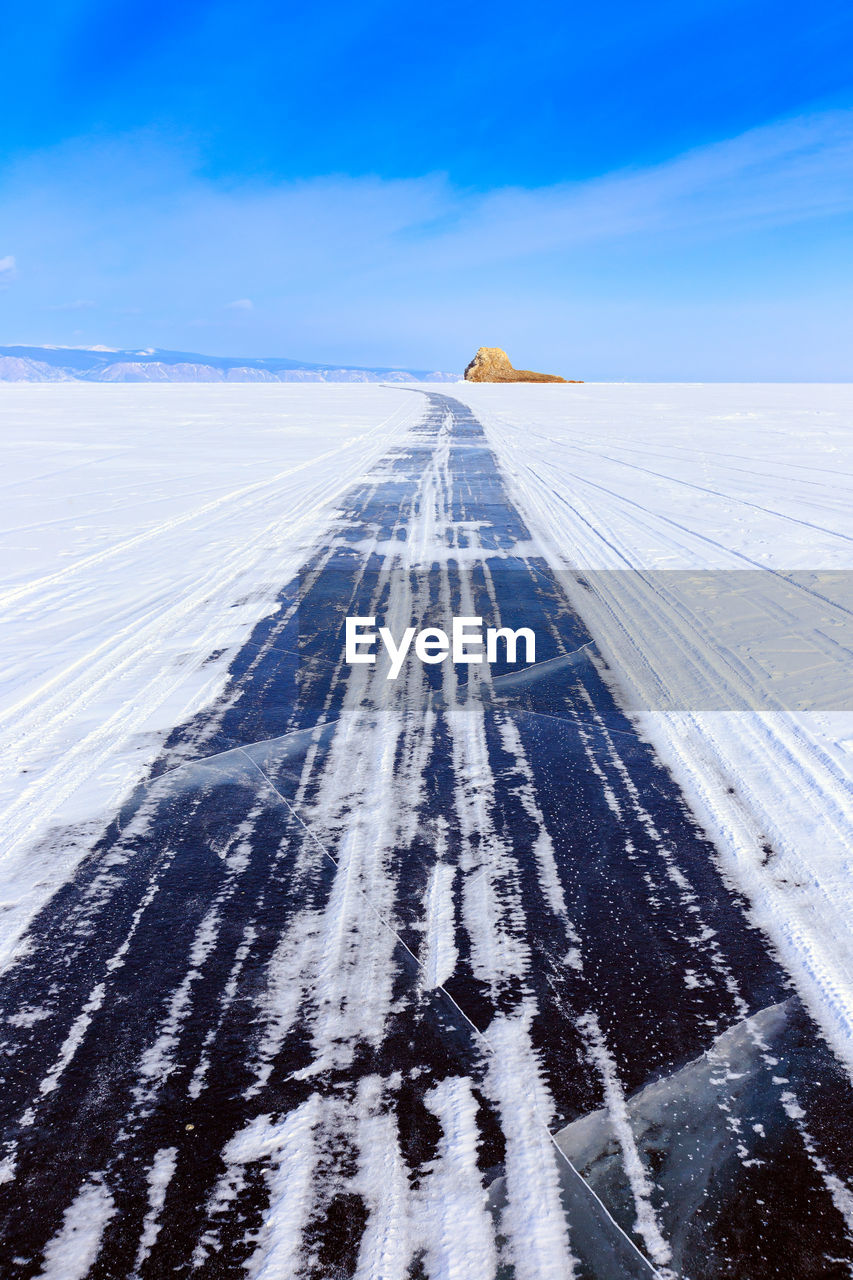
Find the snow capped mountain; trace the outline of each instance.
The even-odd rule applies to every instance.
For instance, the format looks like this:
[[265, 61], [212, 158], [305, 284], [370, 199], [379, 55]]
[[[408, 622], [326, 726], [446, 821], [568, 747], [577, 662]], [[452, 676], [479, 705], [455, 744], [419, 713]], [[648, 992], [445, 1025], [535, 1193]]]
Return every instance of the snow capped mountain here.
[[73, 376], [61, 368], [57, 368], [46, 362], [23, 357], [0, 354], [0, 381], [21, 382], [61, 381], [67, 380]]
[[418, 381], [446, 382], [459, 380], [457, 374], [419, 370], [403, 370], [384, 367], [370, 368], [339, 367], [307, 363], [284, 358], [215, 357], [150, 348], [127, 351], [98, 346], [77, 348], [8, 346], [0, 348], [0, 381], [41, 381], [78, 380], [101, 382], [410, 382]]

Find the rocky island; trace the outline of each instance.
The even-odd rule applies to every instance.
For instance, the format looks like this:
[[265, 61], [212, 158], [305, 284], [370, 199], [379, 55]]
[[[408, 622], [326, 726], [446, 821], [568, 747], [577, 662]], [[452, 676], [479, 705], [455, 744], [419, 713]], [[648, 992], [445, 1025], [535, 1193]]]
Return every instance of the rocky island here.
[[564, 383], [568, 381], [576, 382], [582, 380], [568, 380], [556, 375], [545, 374], [526, 370], [518, 370], [513, 367], [505, 351], [499, 348], [491, 348], [481, 347], [465, 369], [464, 378], [469, 381], [478, 382], [549, 382]]

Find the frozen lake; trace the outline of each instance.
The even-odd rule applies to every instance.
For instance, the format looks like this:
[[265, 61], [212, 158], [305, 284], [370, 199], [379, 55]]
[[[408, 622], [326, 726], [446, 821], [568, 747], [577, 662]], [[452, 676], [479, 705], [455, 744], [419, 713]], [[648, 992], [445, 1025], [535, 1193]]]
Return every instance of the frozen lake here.
[[[463, 388], [446, 393], [350, 388], [242, 390], [229, 411], [247, 432], [222, 434], [223, 393], [162, 389], [153, 440], [162, 519], [116, 500], [110, 537], [96, 509], [59, 570], [39, 512], [35, 559], [10, 581], [10, 711], [22, 715], [24, 784], [10, 799], [7, 967], [3, 981], [5, 1270], [20, 1276], [302, 1275], [532, 1277], [847, 1275], [853, 1262], [849, 993], [843, 983], [849, 896], [808, 929], [809, 915], [846, 868], [831, 847], [851, 818], [827, 736], [849, 713], [643, 707], [613, 674], [635, 669], [614, 616], [608, 547], [632, 552], [632, 592], [618, 594], [623, 634], [654, 663], [655, 631], [690, 636], [684, 593], [646, 607], [661, 569], [728, 570], [693, 545], [739, 496], [678, 454], [678, 415], [738, 389], [673, 388], [669, 418], [658, 402], [670, 389], [565, 389]], [[410, 663], [390, 682], [385, 657], [374, 667], [343, 663], [345, 616], [380, 615], [396, 632], [468, 615], [537, 632], [533, 669]], [[589, 444], [590, 415], [616, 414], [634, 392], [648, 453], [668, 442], [669, 502], [634, 477], [621, 494], [610, 482], [619, 443]], [[813, 549], [786, 569], [844, 570], [842, 508], [829, 481], [780, 514]], [[82, 437], [109, 403], [136, 414], [124, 480], [136, 473], [155, 396], [110, 388], [112, 402], [86, 389], [75, 410]], [[761, 825], [775, 775], [751, 776], [748, 751], [793, 752], [803, 793], [777, 795], [779, 838]], [[209, 469], [210, 492], [181, 495], [167, 460], [177, 412], [189, 422], [184, 474]], [[810, 812], [827, 826], [809, 879], [785, 883]], [[210, 433], [249, 453], [237, 482], [203, 441]], [[675, 510], [684, 482], [716, 490], [700, 513]], [[738, 542], [714, 554], [757, 558], [753, 517]], [[627, 502], [645, 503], [644, 535], [618, 523]], [[285, 407], [303, 425], [292, 454], [277, 416]], [[39, 388], [26, 388], [12, 408], [37, 420]], [[22, 640], [45, 629], [52, 642], [33, 657]], [[51, 389], [54, 440], [68, 391]], [[741, 403], [758, 403], [766, 389], [740, 389]], [[676, 519], [684, 529], [679, 560], [670, 533]], [[573, 460], [597, 447], [596, 469]]]

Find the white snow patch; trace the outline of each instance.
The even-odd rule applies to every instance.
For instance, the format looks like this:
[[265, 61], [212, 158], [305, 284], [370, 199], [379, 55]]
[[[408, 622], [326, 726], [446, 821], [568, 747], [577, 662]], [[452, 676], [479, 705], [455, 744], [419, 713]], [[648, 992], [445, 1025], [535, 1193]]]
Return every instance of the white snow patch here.
[[359, 1173], [356, 1184], [368, 1206], [369, 1214], [360, 1245], [354, 1280], [407, 1280], [414, 1244], [414, 1232], [408, 1167], [400, 1149], [395, 1114], [382, 1104], [383, 1083], [380, 1077], [372, 1076], [360, 1081], [358, 1093], [359, 1120], [357, 1138], [360, 1151]]
[[631, 1126], [625, 1097], [615, 1064], [607, 1046], [596, 1016], [589, 1011], [578, 1020], [578, 1026], [587, 1039], [589, 1057], [600, 1073], [604, 1090], [605, 1106], [622, 1152], [623, 1162], [633, 1196], [637, 1216], [634, 1229], [642, 1239], [661, 1276], [666, 1277], [675, 1276], [665, 1267], [672, 1259], [671, 1248], [663, 1236], [652, 1201], [653, 1184], [640, 1156]]
[[487, 1087], [497, 1105], [506, 1142], [505, 1181], [507, 1201], [502, 1223], [517, 1280], [568, 1280], [576, 1274], [576, 1260], [571, 1253], [564, 1210], [561, 1203], [556, 1150], [549, 1133], [554, 1107], [530, 1038], [531, 1007], [516, 1015], [495, 1017], [486, 1036], [491, 1049]]
[[456, 872], [452, 865], [437, 862], [432, 870], [425, 898], [425, 930], [422, 966], [424, 988], [428, 990], [442, 985], [452, 974], [456, 965], [457, 953], [455, 942], [454, 909], [452, 890]]
[[448, 1078], [431, 1090], [423, 1100], [439, 1121], [443, 1130], [438, 1152], [425, 1181], [422, 1199], [426, 1244], [426, 1271], [431, 1280], [489, 1280], [495, 1274], [497, 1263], [492, 1219], [487, 1209], [487, 1196], [477, 1164], [479, 1133], [476, 1119], [478, 1104], [473, 1094], [470, 1081], [464, 1078]]
[[177, 1154], [177, 1148], [172, 1147], [159, 1149], [156, 1153], [148, 1174], [148, 1196], [149, 1208], [145, 1217], [134, 1266], [134, 1273], [138, 1274], [140, 1268], [150, 1253], [160, 1231], [159, 1218], [165, 1202], [166, 1192], [174, 1174]]
[[95, 1177], [84, 1185], [63, 1216], [63, 1225], [46, 1247], [44, 1264], [39, 1280], [84, 1280], [97, 1257], [105, 1228], [115, 1212], [115, 1205], [109, 1189]]

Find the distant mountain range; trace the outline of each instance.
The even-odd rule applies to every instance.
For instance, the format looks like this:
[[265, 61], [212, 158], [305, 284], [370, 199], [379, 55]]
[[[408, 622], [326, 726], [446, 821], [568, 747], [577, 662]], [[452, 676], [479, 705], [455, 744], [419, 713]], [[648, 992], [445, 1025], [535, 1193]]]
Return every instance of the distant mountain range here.
[[149, 348], [138, 350], [118, 350], [104, 347], [0, 346], [0, 381], [29, 382], [83, 381], [104, 382], [410, 382], [418, 381], [443, 382], [458, 381], [462, 375], [435, 371], [348, 367], [307, 363], [285, 358], [219, 357]]

